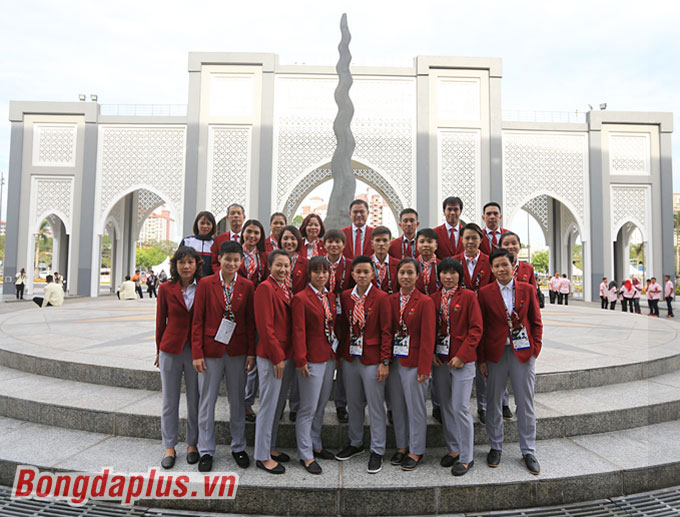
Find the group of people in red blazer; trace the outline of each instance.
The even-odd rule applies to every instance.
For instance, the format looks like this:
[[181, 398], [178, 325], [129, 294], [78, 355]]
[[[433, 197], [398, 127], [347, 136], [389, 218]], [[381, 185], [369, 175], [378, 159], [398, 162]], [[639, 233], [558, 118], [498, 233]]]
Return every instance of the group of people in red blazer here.
[[[299, 229], [287, 223], [284, 213], [271, 214], [269, 237], [258, 220], [246, 220], [242, 205], [228, 207], [229, 231], [214, 237], [210, 259], [213, 275], [200, 279], [202, 256], [193, 247], [181, 246], [171, 261], [171, 281], [163, 284], [158, 297], [156, 343], [163, 390], [162, 431], [165, 450], [162, 467], [174, 466], [179, 423], [178, 412], [182, 377], [187, 389], [187, 463], [198, 463], [198, 471], [211, 471], [215, 449], [215, 407], [222, 377], [227, 381], [232, 456], [239, 467], [250, 466], [245, 437], [246, 420], [255, 421], [254, 457], [257, 467], [273, 474], [283, 474], [290, 456], [277, 448], [278, 427], [292, 382], [297, 382], [297, 416], [295, 420], [298, 459], [309, 474], [322, 474], [321, 460], [346, 461], [369, 450], [367, 472], [376, 474], [383, 468], [388, 420], [393, 424], [396, 448], [388, 463], [407, 471], [415, 470], [425, 455], [427, 427], [426, 395], [431, 384], [433, 414], [441, 423], [448, 452], [439, 462], [455, 476], [465, 475], [473, 465], [474, 422], [469, 408], [473, 383], [476, 379], [479, 422], [485, 424], [491, 445], [486, 464], [492, 468], [500, 465], [503, 440], [503, 421], [512, 418], [505, 385], [510, 377], [518, 414], [519, 443], [524, 464], [533, 475], [541, 471], [535, 455], [536, 423], [533, 400], [536, 359], [541, 351], [542, 326], [533, 267], [516, 259], [521, 247], [519, 236], [501, 227], [501, 205], [492, 201], [483, 207], [484, 229], [474, 223], [462, 224], [463, 202], [455, 196], [443, 200], [444, 225], [420, 230], [417, 210], [406, 208], [399, 214], [402, 236], [393, 239], [389, 228], [367, 226], [369, 207], [364, 200], [354, 200], [349, 206], [350, 227], [326, 230], [318, 214], [307, 215]], [[322, 444], [322, 423], [334, 380], [343, 381], [348, 413], [348, 446], [335, 454]], [[247, 377], [256, 370], [259, 405], [256, 418], [247, 395]], [[364, 418], [367, 407], [370, 420], [370, 444], [364, 445]]]

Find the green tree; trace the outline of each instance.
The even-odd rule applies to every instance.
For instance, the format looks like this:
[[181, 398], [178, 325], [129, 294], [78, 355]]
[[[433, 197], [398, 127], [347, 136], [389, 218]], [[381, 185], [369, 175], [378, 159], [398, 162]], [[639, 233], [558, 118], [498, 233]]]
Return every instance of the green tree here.
[[549, 255], [548, 251], [543, 250], [532, 253], [531, 262], [537, 272], [547, 273], [549, 269]]
[[293, 219], [291, 223], [293, 225], [297, 227], [298, 228], [300, 227], [304, 219], [302, 215], [296, 215]]
[[137, 250], [136, 259], [136, 267], [147, 270], [163, 262], [168, 257], [172, 256], [177, 248], [177, 244], [172, 241], [162, 241], [149, 246], [145, 246]]
[[112, 246], [112, 242], [109, 234], [105, 233], [102, 238], [102, 242], [101, 263], [100, 268], [111, 268]]
[[[38, 232], [35, 239], [35, 244], [36, 244], [34, 256], [34, 274], [36, 279], [39, 274], [39, 265], [41, 261], [41, 255], [40, 257], [41, 248], [46, 250], [48, 243], [48, 236], [51, 232], [51, 230], [47, 220], [43, 220], [40, 225]], [[50, 249], [51, 252], [51, 246]]]

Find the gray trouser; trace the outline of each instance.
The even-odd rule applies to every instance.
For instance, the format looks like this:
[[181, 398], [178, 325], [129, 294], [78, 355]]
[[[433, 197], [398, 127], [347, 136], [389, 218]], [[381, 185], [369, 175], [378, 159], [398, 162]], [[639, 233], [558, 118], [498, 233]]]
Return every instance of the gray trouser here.
[[[481, 374], [478, 367], [476, 367], [476, 376], [475, 381], [477, 405], [478, 411], [486, 411], [487, 407], [487, 381]], [[509, 393], [507, 387], [506, 387], [503, 394], [503, 406], [509, 406]]]
[[306, 363], [311, 376], [305, 378], [296, 370], [300, 396], [300, 404], [295, 426], [298, 452], [299, 459], [304, 460], [314, 459], [313, 450], [322, 450], [321, 433], [325, 409], [328, 402], [332, 386], [335, 369], [335, 359], [330, 359], [324, 363]]
[[227, 395], [229, 403], [231, 446], [232, 452], [241, 452], [246, 448], [245, 429], [245, 418], [244, 395], [246, 374], [245, 369], [246, 355], [230, 356], [226, 353], [220, 358], [205, 357], [206, 371], [198, 376], [200, 394], [199, 417], [199, 435], [198, 448], [201, 456], [205, 454], [214, 455], [216, 446], [214, 419], [215, 419], [215, 407], [218, 396], [219, 388], [223, 375], [226, 381]]
[[342, 366], [340, 369], [336, 369], [337, 374], [335, 378], [335, 382], [334, 401], [336, 409], [341, 408], [347, 408], [347, 400], [343, 371], [346, 361], [342, 361]]
[[505, 389], [508, 377], [510, 377], [517, 409], [517, 419], [520, 447], [523, 455], [535, 452], [536, 430], [536, 418], [534, 408], [535, 356], [526, 363], [520, 363], [514, 353], [512, 346], [506, 345], [498, 363], [487, 362], [488, 368], [488, 406], [486, 416], [486, 427], [490, 442], [491, 448], [501, 450], [504, 439], [504, 433], [501, 402], [503, 390]]
[[295, 368], [292, 360], [285, 361], [285, 369], [282, 379], [276, 379], [274, 375], [274, 366], [270, 360], [259, 356], [256, 358], [259, 375], [260, 406], [256, 422], [254, 456], [256, 460], [265, 461], [271, 459], [270, 452], [276, 445], [280, 417], [284, 408], [289, 385], [295, 373]]
[[450, 453], [459, 452], [461, 463], [470, 463], [473, 458], [474, 434], [474, 424], [469, 409], [472, 388], [475, 375], [475, 363], [465, 363], [464, 368], [456, 369], [451, 367], [446, 363], [433, 369], [432, 375], [433, 385], [436, 389], [440, 399], [444, 439]]
[[166, 448], [174, 448], [178, 441], [179, 413], [179, 408], [182, 376], [184, 375], [186, 390], [187, 416], [186, 421], [186, 444], [194, 447], [198, 440], [198, 418], [199, 400], [198, 375], [193, 368], [191, 346], [188, 342], [180, 354], [173, 354], [159, 351], [159, 364], [162, 387], [162, 401], [161, 428], [163, 443]]
[[299, 410], [300, 402], [300, 396], [297, 375], [293, 375], [290, 385], [289, 411], [297, 412]]
[[399, 359], [395, 358], [391, 366], [388, 378], [388, 388], [390, 395], [397, 449], [408, 449], [411, 454], [418, 455], [424, 454], [426, 449], [427, 417], [426, 404], [427, 382], [419, 383], [417, 379], [417, 367], [405, 367], [401, 366]]
[[257, 366], [247, 374], [246, 380], [245, 393], [245, 401], [244, 405], [249, 407], [254, 404], [257, 392], [258, 384], [258, 373]]
[[377, 378], [378, 365], [363, 365], [359, 359], [355, 358], [352, 362], [345, 361], [342, 368], [343, 376], [345, 382], [349, 408], [348, 435], [351, 446], [360, 447], [363, 443], [363, 431], [365, 407], [368, 405], [370, 425], [370, 450], [382, 456], [385, 454], [386, 438], [385, 388], [386, 382], [379, 382]]

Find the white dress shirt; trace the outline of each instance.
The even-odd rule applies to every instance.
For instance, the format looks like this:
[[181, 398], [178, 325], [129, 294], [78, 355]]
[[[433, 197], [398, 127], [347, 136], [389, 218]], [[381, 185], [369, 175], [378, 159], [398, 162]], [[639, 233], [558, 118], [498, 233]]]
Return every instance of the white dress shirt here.
[[466, 255], [464, 256], [467, 266], [470, 278], [472, 279], [476, 265], [481, 254], [482, 253], [478, 251], [478, 252], [476, 256], [477, 257], [471, 258]]
[[452, 226], [447, 222], [445, 222], [445, 225], [447, 232], [450, 238], [451, 232], [453, 232], [454, 236], [456, 248], [458, 245], [459, 237], [459, 227], [457, 226]]
[[[187, 310], [191, 310], [194, 300], [197, 287], [197, 283], [195, 278], [192, 283], [184, 290], [182, 292], [183, 297]], [[221, 276], [221, 271], [220, 274]]]
[[[504, 286], [497, 280], [500, 289], [504, 304], [506, 308], [508, 314], [511, 314], [514, 307], [513, 298], [514, 278], [508, 284]], [[511, 343], [509, 334], [506, 340], [506, 345], [510, 345]]]
[[[363, 254], [364, 244], [367, 229], [366, 225], [359, 227], [355, 226], [352, 222], [352, 241], [351, 245], [354, 252], [354, 256], [358, 256]], [[358, 229], [361, 229], [361, 250], [354, 250], [354, 244], [356, 240], [356, 233]]]

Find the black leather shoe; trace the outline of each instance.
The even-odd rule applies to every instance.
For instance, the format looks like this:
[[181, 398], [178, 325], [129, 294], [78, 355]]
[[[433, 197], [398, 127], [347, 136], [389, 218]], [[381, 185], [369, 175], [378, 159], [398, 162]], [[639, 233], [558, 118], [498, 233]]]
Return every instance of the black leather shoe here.
[[433, 406], [432, 413], [433, 418], [439, 422], [441, 425], [442, 421], [441, 408], [438, 406]]
[[336, 459], [335, 455], [325, 449], [320, 450], [322, 451], [313, 451], [313, 454], [315, 458], [317, 458], [327, 460], [332, 460]]
[[440, 461], [440, 465], [445, 468], [449, 468], [453, 467], [455, 463], [459, 461], [459, 455], [455, 456], [452, 456], [448, 454], [444, 455]]
[[192, 465], [198, 463], [200, 459], [200, 454], [196, 451], [190, 451], [192, 452], [187, 452], [186, 459], [187, 463]]
[[524, 463], [529, 472], [534, 475], [538, 475], [540, 472], [540, 466], [538, 461], [533, 454], [527, 454], [523, 456]]
[[502, 450], [491, 449], [487, 456], [487, 462], [488, 466], [494, 468], [499, 466], [501, 459]]
[[393, 415], [391, 410], [388, 410], [387, 413], [387, 418], [390, 425], [393, 425]]
[[508, 421], [512, 420], [513, 416], [513, 414], [509, 406], [502, 406], [502, 411], [503, 419], [507, 421]]
[[335, 455], [335, 459], [339, 461], [344, 461], [349, 459], [364, 452], [364, 446], [356, 447], [350, 445]]
[[246, 413], [245, 418], [246, 422], [252, 423], [256, 422], [256, 414], [254, 413]]
[[371, 451], [367, 469], [367, 472], [373, 474], [380, 472], [382, 470], [383, 456]]
[[479, 421], [481, 424], [485, 424], [485, 410], [478, 409], [477, 413]]
[[310, 474], [319, 475], [322, 473], [322, 469], [318, 463], [314, 460], [309, 465], [305, 465], [304, 459], [299, 461]]
[[291, 422], [295, 422], [297, 417], [297, 411], [289, 411], [289, 419]]
[[280, 463], [290, 462], [290, 456], [283, 452], [282, 452], [277, 455], [271, 455], [271, 459], [272, 459]]
[[336, 409], [337, 418], [340, 423], [347, 423], [348, 421], [348, 413], [346, 409], [347, 408], [341, 407]]
[[250, 463], [249, 457], [246, 451], [242, 451], [238, 452], [232, 452], [232, 456], [236, 462], [239, 467], [244, 469], [249, 467]]
[[451, 471], [452, 475], [457, 476], [462, 476], [466, 474], [474, 465], [474, 459], [466, 467], [464, 463], [456, 462], [453, 466]]
[[405, 471], [410, 471], [415, 470], [418, 464], [419, 464], [423, 457], [423, 455], [419, 455], [418, 459], [414, 459], [410, 456], [407, 455], [401, 465], [401, 469]]
[[395, 452], [390, 461], [391, 465], [398, 466], [402, 464], [407, 454], [408, 453], [400, 452]]
[[165, 469], [170, 469], [174, 466], [175, 462], [175, 456], [164, 456], [161, 462], [161, 466]]
[[281, 474], [285, 473], [286, 470], [284, 466], [279, 463], [274, 467], [270, 469], [268, 469], [260, 460], [256, 460], [256, 467], [266, 471], [267, 472], [273, 474]]
[[198, 471], [201, 472], [207, 472], [211, 471], [212, 468], [213, 458], [211, 455], [206, 454], [202, 456], [201, 456], [200, 460], [198, 464]]

